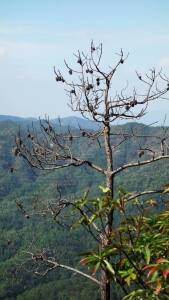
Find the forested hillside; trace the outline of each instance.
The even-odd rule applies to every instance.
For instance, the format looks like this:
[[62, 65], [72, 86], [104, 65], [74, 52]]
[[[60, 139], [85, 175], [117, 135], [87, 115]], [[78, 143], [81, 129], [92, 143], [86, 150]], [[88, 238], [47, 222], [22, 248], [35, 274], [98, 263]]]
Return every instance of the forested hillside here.
[[[78, 128], [79, 130], [79, 125], [83, 128], [87, 128], [91, 130], [97, 130], [98, 128], [98, 124], [95, 123], [95, 122], [87, 120], [73, 116], [69, 117], [63, 118], [57, 118], [50, 120], [51, 123], [60, 126], [60, 125], [64, 126], [68, 126], [72, 128]], [[5, 121], [11, 121], [24, 126], [26, 123], [26, 121], [29, 125], [32, 120], [34, 123], [38, 122], [38, 119], [34, 118], [22, 118], [15, 116], [4, 115], [0, 115], [0, 122]], [[102, 127], [101, 124], [100, 126]]]
[[[83, 197], [84, 192], [89, 189], [92, 197], [97, 196], [99, 192], [97, 187], [101, 183], [104, 187], [104, 177], [91, 169], [91, 170], [84, 165], [80, 168], [71, 167], [68, 171], [63, 169], [43, 175], [37, 173], [35, 176], [32, 172], [19, 156], [16, 157], [13, 150], [15, 146], [15, 134], [18, 129], [18, 120], [15, 122], [9, 120], [0, 122], [0, 204], [1, 208], [0, 213], [0, 219], [1, 241], [0, 245], [1, 257], [0, 265], [1, 273], [1, 287], [0, 300], [26, 300], [31, 299], [52, 300], [56, 299], [63, 300], [89, 299], [99, 300], [99, 294], [98, 287], [93, 283], [73, 273], [59, 270], [51, 272], [44, 277], [38, 277], [25, 270], [25, 272], [21, 271], [15, 280], [4, 291], [4, 288], [8, 283], [12, 273], [20, 262], [11, 259], [19, 248], [27, 249], [33, 239], [37, 248], [48, 248], [55, 249], [64, 262], [72, 266], [76, 265], [80, 269], [78, 253], [84, 251], [89, 251], [92, 243], [86, 232], [79, 228], [71, 233], [69, 231], [69, 227], [64, 226], [60, 226], [51, 218], [47, 216], [36, 216], [30, 215], [29, 218], [18, 209], [17, 202], [21, 203], [26, 212], [32, 210], [32, 205], [36, 211], [37, 202], [46, 201], [44, 200], [52, 201], [58, 197], [57, 190], [57, 184], [62, 190], [62, 197], [76, 199]], [[141, 166], [137, 168], [125, 170], [115, 177], [115, 191], [119, 186], [124, 188], [128, 192], [135, 192], [153, 188], [160, 189], [162, 185], [168, 183], [169, 179], [169, 162], [162, 160], [151, 165]], [[151, 143], [148, 139], [140, 137], [139, 140], [134, 138], [128, 139], [114, 150], [114, 164], [116, 168], [119, 167], [129, 161], [138, 161], [138, 153], [140, 148], [145, 148]], [[102, 137], [100, 143], [84, 138], [82, 142], [75, 141], [73, 145], [73, 150], [77, 157], [90, 158], [93, 162], [102, 167], [106, 164]], [[155, 127], [149, 127], [142, 124], [129, 123], [124, 125], [114, 126], [110, 129], [112, 133], [120, 133], [131, 132], [134, 130], [141, 130], [142, 134], [147, 135], [160, 136], [165, 129], [167, 135], [167, 128]], [[28, 127], [32, 130], [32, 123], [28, 120], [22, 122], [22, 135], [26, 135]], [[123, 293], [118, 288], [113, 292], [117, 299], [122, 299]], [[158, 195], [151, 196], [159, 200], [159, 211], [163, 204]], [[112, 142], [116, 142], [120, 135], [113, 134], [112, 137]], [[156, 144], [155, 138], [151, 140], [152, 148], [156, 151]], [[34, 129], [39, 130], [39, 124], [38, 121], [34, 123]], [[62, 132], [67, 133], [67, 126], [62, 126]], [[72, 224], [74, 216], [72, 216], [72, 220], [67, 221], [68, 225]], [[7, 240], [15, 246], [9, 248]], [[144, 157], [152, 155], [145, 151]], [[54, 129], [60, 130], [58, 123]], [[74, 133], [79, 129], [75, 128]]]

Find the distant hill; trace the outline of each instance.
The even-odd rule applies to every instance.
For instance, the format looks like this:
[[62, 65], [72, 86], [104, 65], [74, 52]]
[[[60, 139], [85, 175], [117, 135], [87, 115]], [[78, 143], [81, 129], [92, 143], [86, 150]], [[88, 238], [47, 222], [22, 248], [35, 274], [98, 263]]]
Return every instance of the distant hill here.
[[[103, 125], [95, 122], [93, 122], [89, 120], [84, 119], [73, 116], [69, 117], [63, 118], [60, 118], [60, 121], [62, 126], [68, 126], [68, 125], [73, 128], [79, 128], [79, 125], [82, 129], [86, 128], [87, 129], [98, 130], [99, 127], [97, 126], [103, 127]], [[53, 123], [57, 125], [59, 125], [59, 119], [57, 118], [52, 120], [51, 119], [51, 123]]]
[[[92, 121], [86, 119], [73, 116], [69, 116], [69, 117], [60, 118], [61, 125], [63, 126], [67, 126], [69, 125], [72, 129], [79, 128], [79, 124], [82, 129], [85, 129], [98, 130], [98, 126], [99, 126], [103, 127], [101, 123], [92, 122]], [[167, 111], [161, 110], [157, 110], [159, 111], [150, 111], [144, 115], [141, 119], [141, 122], [148, 125], [159, 126], [163, 125], [168, 126], [169, 126], [169, 116], [167, 115]], [[0, 122], [3, 121], [9, 120], [17, 123], [20, 124], [20, 122], [25, 123], [24, 125], [29, 126], [29, 123], [34, 122], [39, 122], [39, 120], [40, 119], [31, 117], [27, 118], [20, 117], [16, 116], [6, 115], [0, 115]], [[112, 125], [121, 125], [126, 123], [127, 122], [133, 122], [132, 118], [131, 120], [118, 120], [118, 122], [115, 121]], [[56, 125], [60, 125], [59, 122], [58, 118], [54, 118], [56, 119], [50, 119], [50, 122]], [[137, 122], [140, 123], [140, 121], [138, 118]]]
[[26, 121], [30, 120], [31, 121], [35, 121], [38, 119], [34, 118], [29, 117], [31, 118], [23, 118], [16, 116], [4, 115], [0, 115], [0, 122], [3, 121], [9, 120], [15, 122], [28, 120]]
[[[79, 126], [83, 129], [99, 130], [98, 129], [99, 123], [94, 122], [84, 119], [73, 116], [70, 117], [60, 118], [60, 122], [62, 126], [68, 126], [75, 129], [75, 128], [79, 128]], [[32, 121], [36, 122], [39, 120], [35, 118], [23, 118], [15, 116], [4, 115], [0, 115], [0, 122], [9, 120], [15, 122], [27, 122]], [[50, 122], [56, 125], [59, 125], [59, 120], [57, 117], [56, 119], [50, 120]], [[102, 123], [99, 127], [103, 127]]]

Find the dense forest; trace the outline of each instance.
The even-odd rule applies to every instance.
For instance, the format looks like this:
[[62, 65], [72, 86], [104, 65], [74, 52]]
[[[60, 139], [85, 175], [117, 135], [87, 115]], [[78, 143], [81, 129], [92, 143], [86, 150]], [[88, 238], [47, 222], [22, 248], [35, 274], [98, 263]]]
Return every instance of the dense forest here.
[[[11, 282], [12, 274], [19, 263], [13, 258], [18, 249], [27, 249], [30, 245], [31, 241], [35, 241], [36, 248], [46, 248], [57, 249], [57, 253], [61, 256], [63, 262], [72, 266], [76, 266], [80, 269], [78, 253], [84, 251], [89, 251], [93, 242], [86, 232], [79, 228], [70, 233], [70, 228], [65, 226], [59, 226], [51, 217], [45, 216], [30, 215], [29, 218], [18, 209], [17, 202], [21, 203], [26, 212], [32, 211], [32, 205], [36, 211], [36, 198], [40, 202], [47, 200], [51, 202], [58, 197], [57, 186], [62, 190], [62, 197], [66, 198], [75, 199], [81, 198], [88, 188], [92, 197], [98, 196], [99, 191], [98, 187], [101, 183], [104, 187], [104, 177], [93, 170], [88, 169], [85, 165], [80, 168], [71, 167], [68, 171], [60, 170], [46, 174], [34, 174], [20, 158], [14, 156], [15, 138], [15, 134], [21, 124], [22, 134], [26, 134], [28, 128], [39, 130], [39, 122], [35, 120], [33, 126], [30, 120], [5, 120], [0, 122], [0, 204], [1, 208], [0, 213], [0, 226], [1, 234], [0, 253], [1, 251], [0, 262], [1, 275], [0, 286], [0, 300], [26, 300], [30, 299], [53, 300], [55, 299], [64, 300], [88, 299], [99, 300], [99, 294], [98, 287], [93, 283], [88, 280], [78, 276], [74, 273], [60, 270], [51, 272], [43, 277], [37, 276], [21, 269], [17, 277]], [[128, 192], [135, 192], [153, 188], [160, 189], [162, 185], [168, 183], [168, 166], [167, 161], [162, 160], [151, 165], [147, 165], [132, 169], [125, 170], [115, 177], [115, 191], [118, 187], [122, 187]], [[149, 142], [146, 138], [141, 138], [137, 140], [133, 137], [120, 146], [114, 155], [115, 167], [121, 166], [128, 161], [137, 161], [140, 147], [145, 148]], [[75, 142], [73, 146], [76, 156], [87, 157], [91, 157], [91, 160], [104, 168], [105, 160], [103, 142], [101, 139], [99, 144], [95, 141], [84, 138], [82, 142]], [[128, 123], [124, 125], [111, 126], [111, 132], [131, 132], [135, 129], [142, 129], [142, 134], [149, 135], [160, 136], [164, 130], [167, 135], [167, 128], [156, 127], [135, 123]], [[123, 293], [119, 288], [115, 286], [112, 295], [118, 300], [122, 299]], [[163, 199], [156, 195], [151, 196], [159, 202], [158, 210], [161, 211], [163, 204]], [[60, 125], [56, 121], [52, 123], [56, 130], [60, 130]], [[62, 132], [67, 132], [67, 124], [63, 122], [62, 127]], [[71, 129], [75, 134], [79, 127], [72, 124]], [[95, 129], [84, 123], [79, 126], [87, 126], [89, 132]], [[156, 149], [156, 142], [151, 139], [152, 148]], [[11, 165], [19, 171], [11, 172]], [[133, 206], [129, 205], [129, 210], [134, 214]], [[74, 217], [68, 220], [69, 225], [73, 223]], [[111, 140], [118, 138], [113, 135]], [[7, 244], [10, 240], [11, 247]], [[145, 153], [145, 157], [151, 154]], [[149, 197], [145, 196], [142, 199]]]

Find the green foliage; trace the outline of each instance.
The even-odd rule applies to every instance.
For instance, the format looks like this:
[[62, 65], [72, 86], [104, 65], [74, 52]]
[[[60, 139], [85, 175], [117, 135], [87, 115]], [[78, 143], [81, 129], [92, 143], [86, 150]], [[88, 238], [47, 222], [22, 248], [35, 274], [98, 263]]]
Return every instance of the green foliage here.
[[[137, 206], [139, 214], [135, 217], [127, 214], [126, 209], [128, 200], [132, 193], [126, 193], [124, 189], [119, 188], [119, 198], [115, 201], [109, 197], [109, 191], [101, 187], [102, 190], [106, 195], [100, 198], [92, 199], [84, 197], [84, 200], [74, 202], [76, 208], [84, 206], [86, 209], [86, 215], [73, 225], [73, 228], [81, 225], [91, 227], [94, 221], [98, 220], [97, 224], [101, 227], [101, 223], [110, 211], [119, 210], [121, 213], [121, 220], [116, 229], [109, 233], [106, 243], [107, 245], [103, 250], [99, 244], [97, 251], [92, 251], [79, 254], [84, 257], [80, 262], [92, 270], [92, 275], [95, 275], [99, 268], [106, 268], [110, 273], [110, 280], [116, 281], [124, 288], [127, 286], [132, 286], [132, 292], [127, 294], [123, 299], [142, 299], [142, 295], [156, 299], [162, 299], [168, 295], [169, 291], [169, 259], [169, 212], [166, 208], [162, 214], [155, 213], [151, 213], [152, 208], [157, 206], [157, 202], [151, 199], [140, 205], [136, 198], [132, 205]], [[168, 186], [164, 193], [168, 191]], [[138, 290], [138, 286], [143, 288]], [[146, 280], [151, 276], [151, 279]], [[95, 213], [91, 214], [93, 210]]]
[[[127, 198], [125, 190], [136, 192], [141, 189], [142, 191], [148, 188], [161, 188], [161, 185], [168, 180], [168, 167], [163, 161], [153, 164], [150, 170], [149, 165], [134, 170], [124, 171], [115, 177], [115, 189], [117, 192], [115, 199], [109, 199], [108, 195], [102, 197], [102, 189], [98, 190], [99, 184], [104, 188], [105, 183], [102, 175], [99, 174], [83, 165], [81, 169], [71, 167], [67, 174], [68, 180], [74, 184], [66, 189], [65, 178], [65, 172], [62, 170], [56, 173], [51, 173], [44, 176], [36, 177], [28, 170], [24, 172], [10, 172], [8, 162], [20, 169], [27, 169], [26, 165], [19, 157], [15, 157], [12, 151], [13, 146], [15, 146], [14, 135], [18, 128], [18, 124], [11, 122], [0, 122], [0, 150], [1, 152], [0, 163], [1, 172], [0, 177], [0, 203], [1, 207], [0, 216], [0, 228], [2, 233], [0, 243], [0, 261], [1, 279], [0, 288], [3, 288], [11, 270], [15, 271], [10, 257], [17, 252], [7, 245], [6, 240], [8, 239], [19, 248], [26, 249], [33, 237], [36, 241], [36, 246], [40, 248], [46, 247], [57, 247], [61, 253], [65, 253], [63, 259], [63, 263], [79, 267], [78, 263], [79, 259], [76, 255], [80, 252], [84, 252], [91, 253], [91, 249], [95, 249], [96, 254], [98, 250], [98, 241], [94, 242], [92, 240], [79, 224], [90, 228], [93, 222], [99, 223], [99, 218], [104, 218], [104, 214], [107, 208], [113, 211], [116, 218], [116, 223], [107, 242], [113, 242], [118, 225], [123, 215], [123, 204], [128, 215], [137, 216], [137, 205], [130, 204], [126, 205], [118, 195], [118, 192]], [[76, 207], [74, 206], [72, 210], [72, 226], [73, 232], [69, 235], [69, 228], [58, 227], [54, 220], [47, 217], [37, 216], [31, 216], [28, 220], [18, 209], [14, 199], [17, 198], [21, 203], [26, 211], [31, 211], [34, 199], [39, 195], [40, 200], [48, 199], [52, 202], [57, 197], [55, 188], [57, 184], [63, 188], [63, 197], [71, 199], [70, 195], [73, 195], [73, 199], [80, 199]], [[53, 272], [44, 278], [29, 274], [23, 274], [0, 298], [2, 300], [6, 298], [15, 299], [20, 295], [24, 293], [28, 293], [33, 288], [41, 283], [45, 285], [55, 280], [59, 283], [63, 280], [69, 281], [70, 277], [65, 279], [63, 272], [58, 272], [58, 276]], [[74, 146], [75, 155], [85, 157], [89, 154], [91, 160], [101, 166], [105, 166], [105, 162], [103, 146], [103, 141], [100, 139], [101, 149], [95, 141], [91, 144], [85, 139], [80, 143], [76, 142]], [[138, 148], [133, 138], [124, 145], [119, 146], [119, 150], [114, 155], [115, 166], [117, 167], [131, 158], [136, 160]], [[121, 132], [139, 129], [142, 125], [136, 123], [112, 127], [111, 132]], [[89, 217], [84, 216], [81, 221], [76, 218], [76, 213], [80, 207], [84, 208], [87, 204], [86, 211]], [[148, 127], [144, 129], [144, 133], [157, 135], [160, 134], [161, 128]], [[116, 252], [106, 258], [102, 256], [101, 260], [105, 267], [109, 259], [114, 260]], [[121, 300], [124, 295], [122, 290], [117, 286], [115, 296], [117, 299]], [[158, 202], [158, 212], [162, 211], [163, 207], [161, 200], [153, 195], [152, 200]], [[79, 287], [78, 294], [84, 285], [88, 290], [88, 285], [82, 278], [79, 283]], [[149, 257], [149, 246], [144, 252], [145, 267]], [[22, 128], [23, 135], [26, 135], [28, 125], [31, 129], [31, 125], [23, 123]], [[88, 194], [81, 199], [80, 198], [83, 192], [85, 193], [86, 189], [90, 189], [90, 199]], [[124, 226], [121, 225], [121, 235], [127, 235]], [[140, 138], [140, 143], [143, 148], [146, 147], [146, 142]], [[144, 243], [150, 239], [148, 236], [142, 239]], [[112, 137], [112, 141], [116, 142], [116, 137]], [[163, 197], [168, 197], [167, 190]], [[111, 264], [116, 273], [116, 266]], [[124, 190], [117, 188], [122, 185]], [[158, 258], [152, 262], [156, 264]], [[155, 241], [157, 246], [158, 235]], [[145, 278], [148, 272], [145, 269]], [[92, 294], [87, 299], [93, 298]], [[145, 199], [145, 195], [139, 202]], [[126, 272], [130, 268], [126, 266]], [[95, 275], [99, 274], [99, 268]], [[133, 279], [130, 279], [132, 287]], [[131, 223], [131, 227], [136, 226]], [[151, 275], [147, 280], [151, 280]], [[149, 228], [147, 227], [147, 235]]]
[[99, 300], [99, 291], [96, 286], [89, 282], [87, 284], [85, 288], [82, 280], [75, 276], [73, 277], [68, 278], [70, 279], [62, 279], [58, 281], [53, 281], [46, 284], [40, 284], [29, 291], [26, 291], [17, 297], [17, 300], [33, 300], [31, 299], [37, 300], [41, 299], [42, 300], [50, 299], [51, 300], [78, 300], [79, 298], [83, 300], [90, 299]]

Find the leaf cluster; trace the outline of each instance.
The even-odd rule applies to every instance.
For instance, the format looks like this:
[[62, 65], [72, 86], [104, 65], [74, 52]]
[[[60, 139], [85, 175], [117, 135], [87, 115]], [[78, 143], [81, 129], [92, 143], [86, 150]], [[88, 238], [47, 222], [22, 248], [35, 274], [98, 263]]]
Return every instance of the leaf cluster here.
[[[157, 202], [152, 199], [147, 200], [144, 204], [139, 204], [137, 198], [132, 204], [138, 208], [138, 215], [134, 217], [126, 213], [127, 200], [132, 194], [126, 193], [124, 189], [119, 188], [119, 197], [116, 201], [109, 197], [109, 189], [99, 186], [106, 195], [102, 197], [93, 200], [87, 198], [88, 193], [85, 194], [84, 199], [75, 202], [75, 210], [82, 206], [86, 207], [90, 204], [90, 209], [87, 210], [85, 215], [73, 225], [73, 229], [79, 225], [90, 227], [98, 219], [98, 226], [102, 224], [102, 220], [106, 215], [115, 210], [119, 210], [121, 214], [121, 221], [119, 225], [111, 231], [107, 237], [105, 248], [101, 248], [101, 240], [96, 251], [80, 253], [80, 255], [84, 257], [80, 262], [92, 270], [92, 275], [95, 275], [99, 268], [106, 268], [109, 272], [109, 280], [118, 282], [123, 289], [127, 286], [135, 285], [134, 291], [126, 295], [125, 299], [142, 299], [141, 296], [152, 297], [156, 299], [162, 299], [168, 295], [169, 290], [168, 286], [169, 280], [169, 239], [169, 212], [167, 209], [161, 214], [155, 213], [151, 213], [152, 209], [157, 206]], [[95, 213], [91, 215], [92, 209], [93, 205]], [[169, 191], [167, 187], [164, 193]]]

